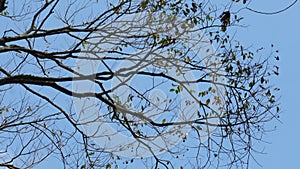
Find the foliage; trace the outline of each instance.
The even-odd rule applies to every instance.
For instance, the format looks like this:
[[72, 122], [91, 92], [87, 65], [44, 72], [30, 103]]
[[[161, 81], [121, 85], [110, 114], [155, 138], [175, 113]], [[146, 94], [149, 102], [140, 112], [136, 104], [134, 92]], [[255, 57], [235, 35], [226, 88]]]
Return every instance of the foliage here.
[[[242, 27], [244, 19], [237, 11], [246, 7], [250, 0], [216, 2], [212, 1], [160, 0], [82, 1], [74, 0], [64, 1], [54, 0], [22, 1], [12, 0], [7, 3], [7, 8], [1, 9], [1, 22], [0, 55], [3, 59], [0, 62], [1, 107], [0, 112], [0, 154], [7, 157], [0, 161], [0, 165], [9, 168], [31, 168], [35, 166], [48, 165], [47, 160], [57, 161], [58, 168], [110, 168], [134, 165], [136, 161], [147, 168], [244, 168], [248, 168], [257, 144], [263, 142], [263, 136], [267, 131], [266, 125], [278, 117], [280, 110], [274, 92], [280, 90], [269, 83], [273, 76], [279, 75], [279, 67], [273, 64], [279, 59], [277, 50], [272, 46], [270, 54], [263, 50], [245, 46], [232, 36], [234, 31]], [[123, 132], [134, 142], [114, 147], [114, 135], [119, 132]], [[95, 132], [104, 128], [109, 124], [115, 129], [116, 133]], [[133, 149], [139, 151], [142, 147], [151, 157], [147, 158], [140, 154], [133, 153]], [[151, 141], [157, 138], [163, 138], [161, 145], [154, 145]], [[132, 155], [125, 156], [125, 149], [131, 150]], [[105, 146], [98, 144], [97, 139], [106, 142]], [[100, 125], [89, 130], [95, 123]]]

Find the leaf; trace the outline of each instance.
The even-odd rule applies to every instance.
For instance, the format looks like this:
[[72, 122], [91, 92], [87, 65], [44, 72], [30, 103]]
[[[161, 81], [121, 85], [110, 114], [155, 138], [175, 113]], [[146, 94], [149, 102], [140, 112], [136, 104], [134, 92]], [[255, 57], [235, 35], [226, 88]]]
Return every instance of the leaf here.
[[106, 169], [111, 169], [111, 164], [107, 164], [106, 167]]
[[195, 127], [199, 130], [203, 130], [202, 129], [199, 125]]
[[207, 99], [206, 101], [206, 105], [209, 105], [210, 101], [210, 99]]
[[33, 109], [29, 106], [27, 109], [28, 112], [31, 112], [32, 110]]
[[127, 98], [127, 102], [129, 102], [133, 100], [134, 96], [131, 94], [129, 94]]
[[56, 135], [53, 129], [51, 133], [53, 137], [54, 136]]
[[230, 24], [230, 14], [231, 16], [230, 11], [224, 11], [220, 17], [221, 19], [221, 23], [222, 21], [223, 26], [225, 26], [225, 27]]
[[246, 102], [243, 106], [244, 109], [248, 109], [249, 106]]
[[267, 96], [271, 96], [271, 91], [269, 90], [264, 94]]
[[278, 76], [279, 74], [279, 72], [275, 71], [273, 71], [274, 74]]
[[275, 104], [275, 101], [272, 97], [271, 99], [270, 97], [269, 102], [273, 104], [274, 102]]
[[236, 57], [234, 53], [232, 53], [232, 60], [236, 60]]
[[250, 89], [251, 88], [254, 86], [254, 82], [250, 82], [249, 85]]
[[183, 89], [182, 85], [178, 85], [177, 88], [178, 92], [181, 92]]
[[191, 60], [189, 56], [186, 57], [186, 62], [190, 62]]
[[83, 48], [85, 48], [86, 42], [87, 41], [84, 41], [81, 43]]

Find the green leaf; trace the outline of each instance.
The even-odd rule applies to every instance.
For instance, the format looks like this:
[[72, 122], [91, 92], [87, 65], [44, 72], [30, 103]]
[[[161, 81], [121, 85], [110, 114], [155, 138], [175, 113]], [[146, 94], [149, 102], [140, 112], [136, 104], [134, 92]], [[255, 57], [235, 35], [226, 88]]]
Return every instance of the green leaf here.
[[236, 57], [234, 53], [232, 53], [232, 60], [236, 60]]
[[178, 92], [181, 92], [183, 89], [182, 85], [178, 85], [177, 88]]
[[147, 7], [148, 1], [149, 0], [146, 0], [141, 2], [141, 7], [144, 9]]
[[244, 109], [247, 109], [249, 106], [249, 104], [245, 103], [243, 106]]
[[81, 43], [83, 48], [85, 48], [86, 42], [87, 41], [84, 41]]
[[199, 130], [203, 130], [202, 129], [199, 125], [195, 127]]

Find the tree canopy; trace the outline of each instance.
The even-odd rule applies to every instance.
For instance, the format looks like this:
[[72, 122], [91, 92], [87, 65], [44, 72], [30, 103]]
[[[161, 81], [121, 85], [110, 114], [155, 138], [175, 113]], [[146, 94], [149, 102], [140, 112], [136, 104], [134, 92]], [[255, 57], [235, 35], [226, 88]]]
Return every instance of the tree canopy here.
[[[250, 0], [229, 0], [220, 2], [191, 0], [145, 0], [141, 1], [125, 0], [116, 1], [42, 0], [31, 1], [1, 0], [0, 5], [1, 34], [0, 41], [0, 99], [0, 166], [11, 168], [29, 168], [54, 165], [60, 168], [120, 168], [136, 166], [147, 168], [249, 168], [250, 163], [260, 151], [256, 146], [264, 141], [263, 136], [269, 131], [268, 124], [279, 118], [280, 110], [276, 92], [280, 90], [269, 81], [279, 74], [279, 67], [275, 64], [279, 59], [278, 52], [273, 45], [268, 49], [243, 45], [235, 36], [235, 31], [244, 27], [246, 20], [240, 13], [246, 11], [272, 15], [249, 8]], [[249, 41], [255, 41], [255, 37], [249, 37]]]

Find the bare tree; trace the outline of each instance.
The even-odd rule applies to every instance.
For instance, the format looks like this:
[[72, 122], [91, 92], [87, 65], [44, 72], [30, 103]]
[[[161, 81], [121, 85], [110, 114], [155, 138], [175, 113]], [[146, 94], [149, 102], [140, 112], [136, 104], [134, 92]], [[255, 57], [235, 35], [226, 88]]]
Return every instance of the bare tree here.
[[270, 54], [262, 50], [244, 46], [233, 37], [231, 30], [241, 29], [243, 17], [239, 16], [240, 9], [250, 9], [247, 5], [248, 1], [226, 1], [219, 4], [212, 1], [171, 1], [157, 0], [134, 1], [130, 0], [114, 1], [51, 0], [22, 1], [12, 0], [4, 7], [5, 1], [1, 1], [1, 22], [0, 55], [2, 59], [0, 63], [1, 108], [0, 127], [0, 166], [11, 168], [27, 168], [54, 165], [58, 168], [123, 168], [128, 165], [143, 165], [148, 168], [247, 168], [257, 152], [255, 144], [263, 142], [263, 136], [268, 130], [267, 125], [272, 121], [279, 118], [278, 102], [274, 94], [279, 89], [270, 85], [270, 77], [278, 74], [278, 68], [272, 60], [279, 60], [278, 51], [272, 48]]

